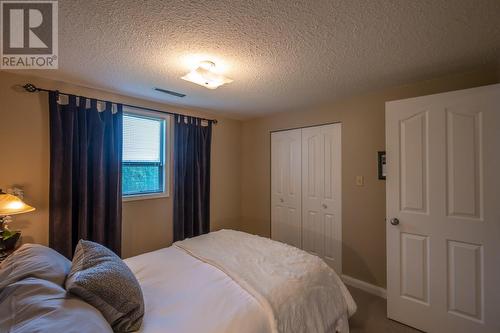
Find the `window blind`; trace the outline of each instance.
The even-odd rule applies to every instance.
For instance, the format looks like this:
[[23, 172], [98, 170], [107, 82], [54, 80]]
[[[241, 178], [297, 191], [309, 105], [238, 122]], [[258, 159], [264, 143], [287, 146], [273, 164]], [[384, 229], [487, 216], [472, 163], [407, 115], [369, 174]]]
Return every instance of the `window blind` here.
[[161, 162], [161, 130], [162, 120], [128, 115], [123, 115], [123, 162]]

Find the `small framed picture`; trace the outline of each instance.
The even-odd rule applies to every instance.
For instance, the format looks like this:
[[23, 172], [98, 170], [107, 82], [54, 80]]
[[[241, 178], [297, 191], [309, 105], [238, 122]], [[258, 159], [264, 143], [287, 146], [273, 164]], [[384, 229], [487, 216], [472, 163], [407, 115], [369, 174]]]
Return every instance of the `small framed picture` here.
[[383, 180], [387, 179], [386, 178], [387, 173], [386, 172], [386, 152], [384, 151], [379, 151], [378, 154], [378, 179]]

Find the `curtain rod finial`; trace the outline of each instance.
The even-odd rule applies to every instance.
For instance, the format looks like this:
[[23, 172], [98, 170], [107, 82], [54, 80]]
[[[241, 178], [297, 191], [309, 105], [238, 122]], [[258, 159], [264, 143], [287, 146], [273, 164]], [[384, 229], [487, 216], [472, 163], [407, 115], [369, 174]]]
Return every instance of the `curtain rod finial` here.
[[26, 83], [23, 87], [27, 92], [34, 92], [38, 91], [38, 88], [34, 85], [30, 83]]

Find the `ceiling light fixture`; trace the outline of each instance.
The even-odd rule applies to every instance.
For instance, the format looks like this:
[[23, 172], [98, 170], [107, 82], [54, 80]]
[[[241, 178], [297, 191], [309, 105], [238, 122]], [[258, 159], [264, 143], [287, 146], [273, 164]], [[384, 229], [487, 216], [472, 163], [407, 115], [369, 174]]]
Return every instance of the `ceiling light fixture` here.
[[203, 61], [199, 63], [198, 67], [193, 70], [181, 78], [182, 79], [205, 87], [209, 89], [215, 89], [220, 86], [234, 81], [222, 75], [217, 73], [215, 69], [215, 63], [210, 61]]

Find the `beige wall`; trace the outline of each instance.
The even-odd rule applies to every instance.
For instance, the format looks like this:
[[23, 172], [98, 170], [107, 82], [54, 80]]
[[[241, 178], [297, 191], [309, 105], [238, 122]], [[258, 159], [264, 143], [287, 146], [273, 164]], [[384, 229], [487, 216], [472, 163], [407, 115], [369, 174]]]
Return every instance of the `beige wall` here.
[[[377, 150], [384, 150], [384, 102], [388, 101], [500, 82], [500, 69], [486, 68], [478, 71], [394, 88], [341, 101], [332, 105], [302, 111], [268, 116], [243, 122], [217, 117], [220, 123], [214, 127], [212, 153], [211, 229], [234, 228], [266, 236], [270, 234], [270, 131], [339, 121], [343, 122], [343, 269], [345, 274], [384, 287], [386, 283], [385, 242], [385, 182], [377, 179]], [[74, 85], [4, 72], [0, 72], [0, 189], [15, 185], [22, 186], [26, 192], [26, 201], [37, 208], [36, 212], [15, 217], [13, 227], [22, 229], [24, 242], [48, 243], [49, 125], [47, 98], [45, 94], [29, 94], [15, 86], [29, 81], [43, 87], [88, 96], [201, 116], [211, 115]], [[123, 255], [126, 257], [166, 246], [172, 242], [172, 198], [164, 198], [123, 203]], [[358, 187], [354, 185], [355, 175], [364, 175], [366, 186]]]
[[[26, 201], [37, 208], [36, 212], [15, 217], [11, 227], [23, 230], [23, 242], [48, 243], [48, 204], [49, 182], [49, 133], [48, 102], [46, 93], [30, 94], [17, 87], [27, 81], [48, 89], [57, 89], [70, 93], [198, 116], [212, 117], [213, 115], [128, 97], [93, 89], [27, 76], [4, 72], [0, 72], [0, 188], [7, 188], [15, 185], [22, 186], [26, 193]], [[214, 127], [213, 135], [211, 180], [212, 184], [211, 217], [212, 229], [227, 228], [237, 228], [240, 214], [240, 136], [241, 122], [217, 116], [219, 124]], [[126, 257], [167, 246], [172, 242], [172, 198], [166, 198], [125, 202], [123, 207], [122, 255]]]
[[[270, 131], [341, 121], [343, 125], [342, 155], [343, 235], [343, 273], [361, 280], [384, 287], [386, 286], [385, 218], [385, 182], [377, 178], [377, 151], [384, 150], [385, 144], [385, 102], [388, 101], [472, 87], [500, 82], [500, 72], [495, 68], [485, 68], [478, 71], [407, 85], [349, 99], [328, 106], [307, 110], [277, 114], [244, 122], [242, 129], [242, 162], [241, 166], [242, 188], [241, 204], [242, 214], [241, 228], [245, 231], [266, 236], [270, 235]], [[365, 176], [365, 184], [362, 188], [355, 185], [355, 175]]]

